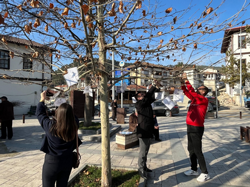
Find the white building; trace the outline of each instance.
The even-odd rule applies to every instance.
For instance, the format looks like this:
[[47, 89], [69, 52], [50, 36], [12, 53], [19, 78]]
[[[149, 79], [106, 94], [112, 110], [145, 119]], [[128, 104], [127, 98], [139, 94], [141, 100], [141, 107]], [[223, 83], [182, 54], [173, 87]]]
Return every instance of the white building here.
[[[250, 64], [250, 45], [249, 41], [247, 44], [246, 40], [250, 37], [250, 34], [245, 31], [246, 26], [241, 26], [243, 27], [230, 28], [225, 31], [222, 45], [221, 49], [221, 53], [225, 53], [230, 50], [233, 54], [236, 59], [240, 60], [240, 52], [242, 55], [242, 68], [243, 66], [248, 67]], [[240, 93], [240, 87], [238, 83], [234, 88], [233, 88], [228, 85], [230, 84], [227, 84], [226, 87], [226, 92], [231, 96], [238, 96]], [[250, 90], [250, 86], [249, 83], [246, 83], [245, 90]], [[240, 48], [240, 38], [242, 41], [242, 45]], [[248, 68], [248, 72], [250, 71]], [[240, 98], [236, 99], [239, 100], [239, 99]]]
[[218, 70], [211, 68], [209, 68], [203, 71], [203, 76], [205, 77], [204, 80], [204, 85], [210, 89], [212, 90], [210, 91], [215, 91], [216, 87], [216, 82], [218, 82], [220, 80], [221, 76], [221, 75]]
[[[0, 96], [6, 96], [10, 102], [18, 102], [22, 105], [14, 107], [14, 114], [17, 115], [27, 114], [29, 111], [31, 106], [36, 106], [40, 99], [40, 94], [43, 90], [42, 84], [46, 84], [46, 83], [51, 81], [51, 75], [50, 64], [52, 64], [52, 55], [49, 55], [51, 49], [43, 45], [36, 42], [18, 38], [14, 37], [0, 35], [0, 39], [6, 41], [0, 43]], [[13, 58], [10, 56], [14, 55]]]

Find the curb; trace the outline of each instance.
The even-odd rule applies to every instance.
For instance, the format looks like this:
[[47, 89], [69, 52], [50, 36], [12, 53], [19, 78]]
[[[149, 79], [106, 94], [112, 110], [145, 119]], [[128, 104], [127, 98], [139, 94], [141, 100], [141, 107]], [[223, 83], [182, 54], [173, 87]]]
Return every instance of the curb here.
[[[78, 174], [86, 168], [86, 166], [93, 166], [100, 167], [103, 165], [99, 164], [84, 164], [84, 165], [78, 168], [76, 172], [72, 175], [70, 177], [68, 181], [68, 185], [66, 186], [70, 186], [78, 175], [80, 175]], [[136, 171], [139, 169], [135, 167], [129, 167], [123, 166], [125, 167], [117, 166], [111, 166], [111, 169], [120, 169], [125, 170]], [[141, 177], [140, 178], [138, 187], [146, 187], [146, 184], [147, 180], [146, 180]]]

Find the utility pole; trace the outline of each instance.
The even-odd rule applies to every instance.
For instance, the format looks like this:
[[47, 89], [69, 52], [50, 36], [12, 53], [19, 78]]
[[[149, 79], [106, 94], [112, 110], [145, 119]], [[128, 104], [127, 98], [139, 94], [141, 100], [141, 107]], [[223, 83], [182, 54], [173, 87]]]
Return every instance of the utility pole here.
[[[121, 92], [121, 108], [123, 108], [123, 92]], [[123, 75], [123, 67], [121, 67], [121, 78]], [[121, 79], [121, 89], [123, 86], [123, 79]]]
[[114, 68], [114, 50], [112, 47], [112, 86], [113, 84], [112, 89], [112, 101], [114, 101], [115, 97], [115, 90], [114, 79], [115, 75]]
[[242, 40], [241, 31], [242, 25], [240, 28], [240, 105], [242, 108], [242, 48], [241, 50], [242, 46]]
[[218, 75], [217, 73], [215, 79], [215, 83], [216, 97], [216, 118], [218, 118], [218, 101], [217, 96], [218, 98], [217, 87], [217, 75]]

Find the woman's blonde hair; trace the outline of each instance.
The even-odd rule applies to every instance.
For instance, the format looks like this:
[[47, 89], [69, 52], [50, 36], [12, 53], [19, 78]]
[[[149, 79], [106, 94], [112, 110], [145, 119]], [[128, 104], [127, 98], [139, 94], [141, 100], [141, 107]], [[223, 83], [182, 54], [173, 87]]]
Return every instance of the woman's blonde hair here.
[[74, 114], [73, 109], [70, 104], [64, 103], [58, 107], [58, 108], [55, 113], [55, 121], [50, 130], [52, 134], [62, 139], [67, 142], [74, 140], [76, 136], [77, 128], [77, 127]]

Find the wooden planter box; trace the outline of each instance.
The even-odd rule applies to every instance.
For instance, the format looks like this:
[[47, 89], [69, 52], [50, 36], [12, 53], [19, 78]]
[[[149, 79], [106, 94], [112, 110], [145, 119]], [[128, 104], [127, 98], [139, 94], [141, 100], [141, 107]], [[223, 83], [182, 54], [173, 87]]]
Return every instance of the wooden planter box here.
[[118, 148], [123, 149], [124, 149], [124, 150], [139, 144], [138, 138], [136, 133], [134, 132], [131, 134], [123, 134], [117, 133], [116, 136], [116, 143]]

